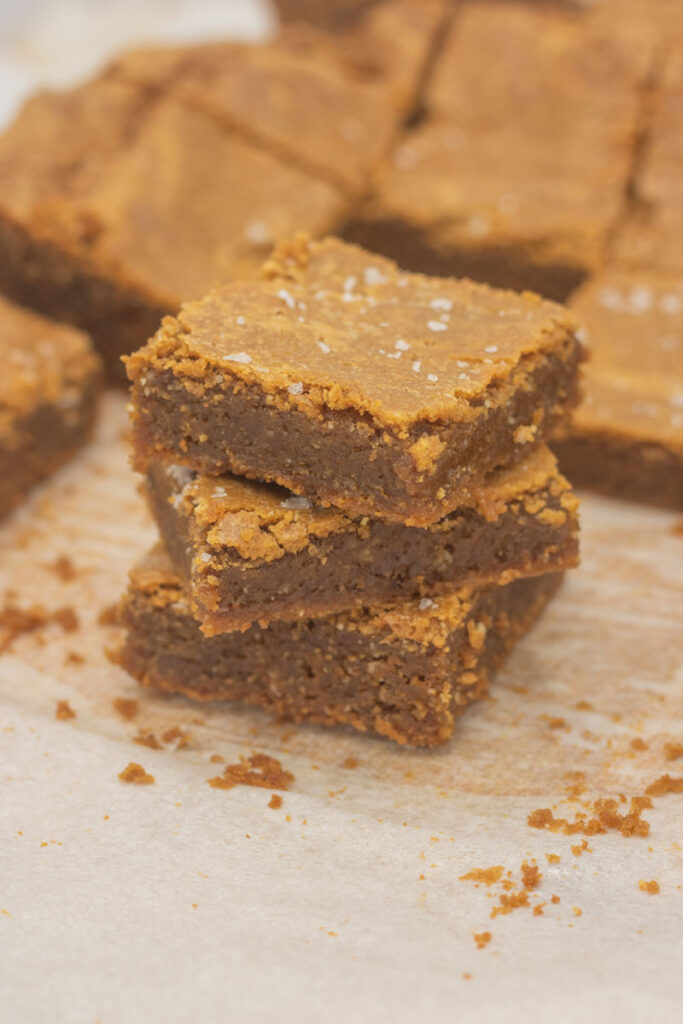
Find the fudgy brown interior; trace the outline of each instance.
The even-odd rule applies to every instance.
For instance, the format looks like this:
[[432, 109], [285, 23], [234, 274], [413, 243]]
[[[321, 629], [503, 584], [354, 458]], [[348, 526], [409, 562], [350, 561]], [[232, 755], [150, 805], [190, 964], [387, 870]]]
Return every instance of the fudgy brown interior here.
[[[328, 409], [323, 424], [294, 409], [285, 412], [275, 407], [255, 384], [227, 392], [219, 388], [189, 389], [171, 369], [139, 374], [131, 392], [136, 412], [132, 431], [137, 469], [145, 470], [152, 461], [179, 463], [210, 475], [228, 471], [250, 478], [276, 482], [323, 505], [334, 505], [356, 515], [369, 515], [420, 527], [432, 524], [466, 501], [491, 469], [508, 464], [521, 450], [514, 440], [515, 424], [530, 423], [538, 409], [543, 411], [535, 437], [538, 442], [550, 437], [578, 401], [577, 367], [581, 357], [579, 342], [569, 335], [563, 354], [538, 354], [520, 362], [519, 387], [513, 387], [508, 401], [497, 401], [495, 384], [474, 405], [478, 414], [468, 422], [441, 423], [423, 422], [411, 427], [406, 438], [387, 445], [384, 429], [364, 414]], [[436, 431], [445, 445], [445, 454], [434, 474], [423, 480], [407, 450], [422, 437]]]
[[212, 564], [208, 577], [192, 571], [195, 554], [190, 520], [172, 505], [168, 476], [157, 466], [148, 474], [146, 491], [169, 555], [189, 590], [195, 613], [207, 635], [248, 627], [253, 621], [266, 622], [324, 615], [360, 604], [389, 601], [461, 586], [499, 582], [569, 568], [578, 563], [578, 525], [575, 515], [566, 513], [561, 494], [553, 496], [546, 488], [533, 493], [534, 509], [547, 510], [555, 515], [539, 516], [526, 510], [521, 499], [491, 522], [476, 508], [463, 509], [435, 529], [416, 529], [379, 520], [370, 521], [362, 531], [333, 532], [298, 552], [258, 565], [237, 558], [235, 550], [227, 550], [221, 569]]
[[[210, 638], [203, 637], [186, 604], [178, 599], [178, 583], [165, 596], [162, 588], [132, 586], [121, 610], [127, 638], [116, 657], [121, 665], [144, 685], [204, 700], [238, 700], [299, 721], [330, 725], [344, 724], [416, 746], [436, 746], [446, 741], [452, 733], [455, 716], [486, 691], [488, 670], [499, 664], [516, 639], [530, 626], [559, 584], [559, 573], [479, 591], [472, 617], [488, 624], [485, 646], [475, 658], [468, 642], [466, 623], [461, 623], [445, 648], [384, 641], [382, 635], [337, 629], [335, 617], [251, 628], [246, 633], [232, 633]], [[464, 686], [457, 677], [475, 664]]]

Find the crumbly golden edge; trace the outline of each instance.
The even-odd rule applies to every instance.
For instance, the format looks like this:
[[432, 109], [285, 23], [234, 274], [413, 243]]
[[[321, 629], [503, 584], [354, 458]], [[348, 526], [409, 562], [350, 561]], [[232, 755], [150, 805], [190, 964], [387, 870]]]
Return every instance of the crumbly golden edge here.
[[[258, 671], [259, 654], [236, 683], [231, 680], [235, 649], [233, 636], [198, 641], [197, 627], [181, 602], [169, 604], [150, 581], [145, 589], [132, 585], [122, 603], [121, 616], [128, 633], [115, 659], [141, 683], [169, 693], [182, 693], [198, 700], [237, 699], [293, 719], [328, 725], [348, 724], [362, 731], [372, 731], [403, 744], [432, 747], [449, 740], [457, 716], [486, 693], [490, 671], [500, 665], [516, 642], [533, 623], [558, 587], [562, 574], [550, 574], [542, 578], [480, 592], [469, 622], [452, 637], [452, 647], [416, 655], [395, 644], [385, 649], [387, 662], [379, 688], [376, 675], [363, 673], [363, 646], [348, 647], [344, 634], [333, 628], [328, 639], [315, 637], [307, 649], [312, 651], [314, 662], [323, 656], [323, 677], [329, 668], [330, 678], [320, 686], [313, 675], [309, 683], [290, 686], [286, 677], [281, 680]], [[292, 650], [307, 659], [299, 644], [311, 639], [294, 627], [299, 641]], [[329, 641], [336, 650], [336, 658], [324, 658], [324, 648]], [[375, 664], [378, 652], [370, 637], [368, 653]], [[279, 649], [287, 644], [282, 628], [277, 632]], [[268, 643], [268, 631], [258, 631], [261, 639]], [[208, 676], [203, 671], [203, 661], [207, 656]]]
[[468, 422], [481, 415], [481, 407], [487, 400], [498, 406], [508, 404], [510, 397], [541, 364], [551, 358], [567, 361], [571, 360], [580, 344], [572, 332], [559, 326], [540, 331], [545, 343], [533, 352], [524, 353], [516, 363], [497, 376], [475, 396], [453, 396], [446, 407], [409, 417], [378, 407], [376, 402], [357, 402], [337, 386], [304, 388], [303, 398], [288, 391], [291, 380], [285, 380], [277, 386], [253, 376], [245, 375], [240, 364], [208, 359], [193, 352], [190, 338], [184, 334], [167, 333], [167, 328], [175, 322], [167, 316], [161, 329], [148, 344], [124, 360], [133, 388], [133, 410], [135, 414], [160, 377], [169, 374], [195, 399], [203, 400], [207, 406], [219, 403], [227, 393], [241, 390], [268, 397], [268, 405], [281, 412], [296, 411], [310, 419], [323, 422], [333, 413], [341, 412], [359, 417], [371, 417], [377, 429], [386, 431], [395, 440], [407, 440], [409, 430], [419, 426], [439, 430], [452, 423]]
[[[195, 572], [198, 578], [227, 569], [238, 569], [251, 572], [287, 557], [295, 564], [296, 557], [309, 553], [322, 558], [334, 545], [336, 536], [340, 534], [366, 541], [371, 538], [373, 529], [381, 531], [384, 524], [364, 517], [355, 520], [345, 517], [343, 526], [325, 533], [307, 533], [306, 539], [288, 547], [280, 531], [271, 532], [271, 523], [250, 521], [243, 541], [233, 544], [212, 535], [212, 530], [199, 522], [193, 515], [191, 501], [173, 501], [165, 488], [157, 486], [148, 476], [147, 490], [154, 507], [165, 512], [169, 529], [179, 533], [192, 554]], [[465, 506], [429, 527], [422, 529], [406, 527], [403, 535], [408, 545], [425, 534], [445, 536], [455, 530], [466, 519], [472, 525], [479, 523], [481, 528], [495, 524], [504, 517], [518, 518], [527, 515], [550, 527], [559, 529], [570, 523], [576, 528], [578, 503], [565, 478], [558, 474], [547, 486], [524, 491], [496, 507], [489, 514], [475, 505]], [[253, 538], [253, 534], [263, 535], [258, 539]], [[297, 513], [291, 512], [294, 522]], [[264, 558], [262, 552], [265, 547], [267, 554]]]
[[[432, 600], [461, 587], [478, 587], [506, 584], [516, 579], [572, 568], [578, 564], [578, 502], [561, 476], [550, 490], [534, 492], [511, 504], [494, 524], [466, 510], [461, 529], [450, 524], [448, 530], [414, 531], [393, 525], [387, 534], [383, 523], [374, 524], [380, 531], [372, 556], [383, 567], [375, 572], [368, 556], [372, 551], [357, 534], [335, 535], [306, 551], [285, 555], [282, 561], [253, 563], [231, 559], [229, 549], [219, 550], [206, 545], [204, 532], [181, 508], [175, 509], [165, 493], [147, 488], [149, 501], [173, 565], [185, 582], [185, 594], [205, 636], [249, 628], [255, 621], [264, 626], [272, 622], [331, 615], [355, 606], [417, 598]], [[424, 536], [443, 537], [443, 545], [450, 545], [451, 557], [443, 559], [443, 549], [417, 551]], [[396, 574], [390, 573], [392, 549], [403, 553], [393, 559]], [[349, 575], [346, 566], [357, 563], [357, 569]], [[389, 566], [381, 561], [389, 551]]]
[[[225, 499], [225, 490], [234, 480], [197, 476], [179, 480], [177, 471], [162, 464], [152, 464], [147, 472], [147, 492], [157, 500], [169, 503], [169, 510], [193, 547], [199, 546], [220, 560], [221, 567], [263, 564], [319, 546], [320, 541], [339, 533], [351, 534], [367, 540], [375, 524], [368, 516], [353, 518], [339, 511], [310, 507], [297, 508], [297, 498], [289, 498], [286, 492], [267, 491], [260, 486], [251, 488], [248, 481], [239, 481], [237, 498]], [[508, 512], [517, 514], [522, 503], [527, 510], [532, 499], [537, 513], [546, 506], [559, 507], [558, 500], [562, 495], [562, 507], [575, 512], [576, 504], [570, 496], [564, 497], [570, 490], [569, 482], [559, 473], [555, 460], [548, 449], [538, 449], [519, 464], [490, 474], [479, 492], [441, 520], [426, 528], [432, 533], [445, 533], [453, 528], [467, 508], [485, 522], [492, 523]], [[406, 532], [406, 541], [417, 535]], [[226, 519], [232, 529], [225, 530]]]
[[[435, 600], [428, 608], [420, 607], [419, 599], [393, 602], [349, 609], [324, 618], [331, 628], [372, 636], [380, 643], [388, 645], [398, 641], [415, 651], [428, 646], [443, 648], [447, 645], [449, 636], [465, 622], [475, 601], [487, 588], [462, 587]], [[153, 595], [155, 602], [160, 605], [180, 604], [190, 613], [186, 593], [165, 552], [159, 547], [150, 556], [151, 567], [144, 562], [133, 570], [131, 577], [133, 589]]]
[[[562, 355], [534, 356], [520, 367], [513, 383], [508, 379], [473, 408], [474, 421], [437, 424], [445, 435], [436, 457], [421, 467], [412, 459], [417, 445], [435, 436], [433, 423], [420, 423], [404, 441], [359, 417], [331, 410], [322, 433], [316, 421], [290, 406], [288, 417], [275, 408], [260, 391], [235, 390], [230, 418], [225, 417], [229, 405], [222, 384], [195, 397], [168, 368], [146, 376], [132, 387], [132, 428], [135, 468], [144, 473], [151, 462], [177, 463], [213, 476], [228, 471], [250, 478], [270, 479], [323, 505], [333, 505], [357, 516], [368, 515], [419, 526], [430, 525], [480, 491], [484, 477], [493, 467], [516, 459], [528, 444], [542, 441], [569, 413], [578, 400], [578, 362], [582, 354], [578, 341], [569, 334]], [[320, 455], [315, 451], [323, 446], [330, 450], [336, 446], [345, 452], [343, 478], [337, 477], [337, 462], [327, 460], [325, 473], [321, 473]], [[264, 443], [248, 452], [240, 438], [247, 428], [250, 442], [263, 430]], [[296, 454], [290, 455], [273, 441], [282, 434], [296, 445]], [[301, 462], [301, 452], [310, 450], [316, 457], [316, 472]]]

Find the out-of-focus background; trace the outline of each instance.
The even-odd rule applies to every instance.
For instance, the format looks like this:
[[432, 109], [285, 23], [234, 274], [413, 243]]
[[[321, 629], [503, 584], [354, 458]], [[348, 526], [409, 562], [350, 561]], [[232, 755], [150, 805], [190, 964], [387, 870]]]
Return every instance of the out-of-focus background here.
[[24, 99], [38, 86], [66, 87], [89, 76], [112, 55], [128, 46], [150, 43], [200, 42], [220, 35], [247, 40], [260, 40], [273, 33], [277, 26], [277, 18], [268, 0], [145, 0], [64, 0], [0, 0], [0, 126], [4, 126]]

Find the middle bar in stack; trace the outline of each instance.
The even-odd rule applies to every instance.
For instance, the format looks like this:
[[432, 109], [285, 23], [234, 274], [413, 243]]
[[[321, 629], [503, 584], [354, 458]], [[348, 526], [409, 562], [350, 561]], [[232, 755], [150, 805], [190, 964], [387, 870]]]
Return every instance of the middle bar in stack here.
[[313, 244], [302, 238], [277, 249], [259, 282], [236, 282], [222, 287], [165, 322], [148, 345], [129, 359], [136, 468], [147, 473], [147, 490], [168, 551], [134, 571], [122, 611], [128, 634], [119, 659], [143, 683], [200, 697], [243, 699], [301, 720], [348, 724], [417, 745], [433, 745], [449, 738], [456, 713], [485, 691], [488, 674], [537, 616], [555, 589], [560, 571], [577, 563], [576, 501], [543, 443], [576, 403], [580, 348], [571, 316], [562, 307], [530, 295], [403, 273], [392, 262], [331, 239]]

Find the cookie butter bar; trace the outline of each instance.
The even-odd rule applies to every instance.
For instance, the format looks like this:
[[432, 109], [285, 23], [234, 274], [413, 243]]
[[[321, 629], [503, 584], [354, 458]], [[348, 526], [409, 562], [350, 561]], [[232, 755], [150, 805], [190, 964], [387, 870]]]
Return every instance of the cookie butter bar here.
[[104, 357], [110, 377], [123, 376], [119, 356], [141, 345], [156, 330], [163, 314], [175, 311], [183, 300], [202, 295], [217, 281], [256, 272], [277, 238], [303, 227], [315, 234], [332, 230], [341, 216], [342, 197], [331, 184], [283, 162], [263, 148], [253, 145], [200, 110], [171, 96], [166, 88], [148, 89], [111, 73], [68, 92], [41, 92], [28, 101], [9, 130], [0, 139], [0, 289], [17, 301], [63, 321], [87, 328]]
[[193, 611], [206, 635], [246, 628], [252, 623], [317, 617], [352, 607], [428, 594], [464, 585], [503, 584], [516, 578], [569, 568], [577, 564], [578, 544], [577, 502], [548, 449], [540, 448], [514, 467], [491, 474], [475, 505], [460, 508], [430, 528], [418, 529], [365, 517], [353, 519], [337, 509], [320, 509], [278, 487], [255, 483], [233, 476], [205, 477], [182, 468], [153, 465], [146, 479], [149, 499], [174, 566], [183, 578]]
[[32, 486], [60, 467], [88, 438], [94, 421], [96, 402], [101, 382], [101, 367], [86, 335], [73, 328], [54, 323], [0, 298], [0, 358], [2, 365], [0, 380], [0, 517], [8, 513]]
[[651, 273], [611, 271], [580, 289], [573, 302], [574, 309], [586, 326], [590, 357], [585, 375], [585, 400], [576, 411], [571, 429], [555, 445], [562, 466], [573, 483], [615, 495], [676, 508], [683, 508], [683, 275], [656, 275]]
[[561, 10], [551, 4], [493, 2], [461, 4], [451, 32], [439, 56], [425, 101], [427, 115], [406, 133], [379, 176], [372, 201], [352, 217], [344, 232], [348, 237], [392, 257], [410, 269], [445, 275], [465, 275], [499, 286], [531, 289], [560, 300], [601, 265], [609, 237], [622, 211], [653, 53], [650, 25], [626, 23], [617, 16], [611, 23]]
[[506, 293], [466, 281], [443, 280], [402, 273], [394, 263], [332, 238], [316, 244], [301, 238], [281, 247], [265, 266], [262, 280], [230, 283], [183, 307], [177, 318], [167, 318], [150, 343], [126, 361], [133, 387], [131, 407], [136, 466], [143, 471], [154, 460], [182, 464], [211, 476], [227, 471], [280, 484], [323, 505], [332, 504], [354, 515], [367, 515], [418, 526], [430, 525], [473, 497], [490, 469], [518, 458], [562, 422], [577, 400], [577, 368], [581, 353], [573, 319], [564, 308], [529, 294]]
[[486, 694], [488, 675], [540, 613], [558, 585], [562, 574], [551, 574], [498, 587], [460, 590], [434, 600], [411, 601], [292, 623], [282, 622], [209, 638], [203, 637], [192, 614], [180, 581], [159, 548], [132, 573], [129, 591], [121, 606], [126, 638], [115, 659], [142, 684], [204, 700], [238, 700], [295, 720], [328, 725], [344, 724], [414, 746], [437, 746], [451, 737], [456, 717], [471, 703]]

